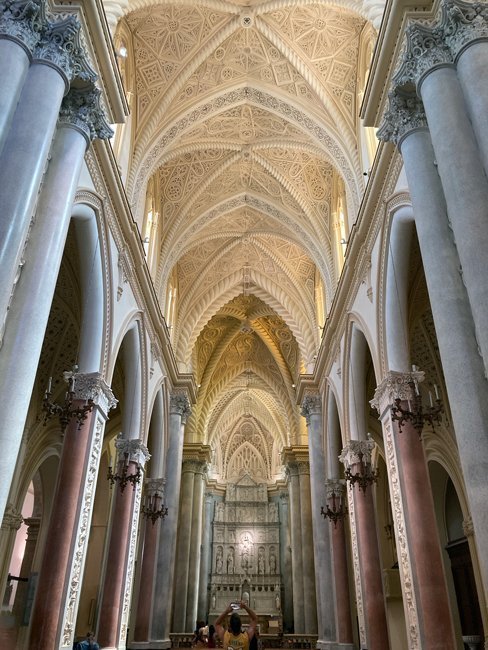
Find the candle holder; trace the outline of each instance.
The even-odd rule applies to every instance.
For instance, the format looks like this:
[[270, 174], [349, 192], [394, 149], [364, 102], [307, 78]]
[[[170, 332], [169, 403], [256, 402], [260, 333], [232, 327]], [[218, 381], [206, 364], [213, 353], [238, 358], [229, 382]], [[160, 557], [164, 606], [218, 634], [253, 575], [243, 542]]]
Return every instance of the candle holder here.
[[371, 457], [375, 444], [368, 434], [367, 440], [360, 441], [354, 440], [349, 441], [347, 445], [343, 450], [339, 458], [345, 465], [344, 477], [353, 487], [356, 483], [360, 489], [365, 495], [367, 486], [377, 482], [379, 474], [378, 469], [372, 467]]
[[68, 385], [68, 389], [65, 394], [65, 400], [63, 405], [52, 401], [52, 377], [49, 378], [42, 404], [42, 409], [45, 413], [44, 420], [45, 427], [50, 418], [54, 416], [58, 416], [63, 434], [72, 419], [77, 421], [79, 430], [91, 411], [93, 410], [95, 404], [92, 399], [85, 400], [85, 404], [80, 406], [73, 406], [73, 402], [75, 398], [75, 382], [78, 366], [74, 365], [72, 371], [67, 371], [62, 374]]
[[132, 474], [128, 474], [129, 462], [129, 453], [126, 452], [123, 459], [119, 462], [119, 473], [113, 473], [112, 466], [109, 466], [107, 474], [107, 478], [110, 482], [112, 488], [115, 483], [118, 483], [122, 494], [129, 483], [132, 484], [133, 490], [135, 490], [137, 484], [139, 484], [141, 479], [142, 473], [139, 464], [137, 464], [137, 471]]
[[321, 515], [329, 520], [336, 527], [338, 522], [344, 519], [348, 511], [343, 502], [345, 486], [344, 481], [338, 480], [330, 480], [330, 479], [325, 482], [327, 493], [327, 498], [328, 502], [325, 511], [323, 505], [321, 508]]
[[[391, 407], [391, 414], [392, 420], [398, 422], [398, 430], [402, 433], [402, 428], [406, 422], [410, 422], [420, 436], [426, 421], [434, 428], [435, 424], [440, 424], [443, 408], [436, 385], [434, 386], [436, 397], [435, 402], [433, 404], [432, 395], [429, 391], [430, 401], [430, 406], [426, 408], [423, 407], [422, 400], [418, 385], [414, 380], [408, 383], [411, 389], [412, 399], [403, 400], [399, 397], [395, 399], [394, 403]], [[406, 401], [407, 408], [403, 407]]]
[[141, 511], [144, 517], [151, 520], [153, 525], [155, 524], [158, 519], [164, 519], [168, 513], [168, 508], [163, 504], [165, 479], [146, 479], [145, 486], [146, 492], [145, 497], [145, 501], [141, 508]]

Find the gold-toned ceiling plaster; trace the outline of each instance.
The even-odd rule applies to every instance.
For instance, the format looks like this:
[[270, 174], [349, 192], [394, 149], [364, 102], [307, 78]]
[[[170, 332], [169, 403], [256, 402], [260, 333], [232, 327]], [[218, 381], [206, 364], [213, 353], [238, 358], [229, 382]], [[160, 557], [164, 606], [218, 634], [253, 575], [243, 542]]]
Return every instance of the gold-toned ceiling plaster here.
[[216, 474], [225, 480], [230, 463], [249, 470], [249, 443], [260, 461], [254, 468], [271, 481], [279, 472], [279, 451], [288, 444], [304, 444], [304, 424], [295, 401], [294, 385], [300, 372], [310, 368], [320, 342], [316, 308], [316, 290], [325, 287], [325, 304], [330, 304], [339, 273], [334, 254], [336, 188], [343, 182], [350, 215], [358, 209], [362, 189], [357, 142], [357, 69], [364, 18], [346, 9], [331, 4], [281, 1], [246, 3], [207, 0], [203, 2], [165, 2], [135, 10], [125, 18], [133, 37], [135, 77], [134, 152], [129, 177], [129, 196], [136, 215], [142, 210], [146, 181], [156, 173], [159, 192], [159, 264], [155, 274], [156, 292], [165, 311], [168, 285], [176, 281], [178, 297], [172, 340], [178, 362], [195, 373], [200, 386], [198, 400], [187, 425], [187, 439], [212, 444]]

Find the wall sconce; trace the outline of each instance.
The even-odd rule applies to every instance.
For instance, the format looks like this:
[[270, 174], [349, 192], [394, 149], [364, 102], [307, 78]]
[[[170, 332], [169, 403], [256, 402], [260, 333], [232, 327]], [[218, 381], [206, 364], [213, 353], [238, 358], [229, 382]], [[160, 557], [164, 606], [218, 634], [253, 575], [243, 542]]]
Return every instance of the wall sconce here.
[[327, 498], [328, 502], [325, 511], [323, 505], [321, 508], [321, 514], [324, 518], [328, 518], [334, 525], [336, 527], [338, 521], [343, 520], [348, 511], [343, 502], [345, 487], [345, 482], [342, 480], [327, 479], [325, 483], [327, 494]]
[[[146, 461], [150, 459], [150, 454], [140, 439], [126, 440], [121, 433], [114, 444], [119, 452], [118, 469], [118, 473], [114, 473], [111, 466], [108, 467], [107, 478], [112, 486], [117, 482], [123, 494], [127, 485], [131, 483], [134, 491], [142, 476], [142, 469]], [[132, 462], [137, 468], [135, 473], [128, 473], [129, 467]]]
[[[405, 422], [411, 422], [420, 437], [424, 426], [427, 421], [433, 428], [435, 423], [440, 424], [443, 407], [440, 399], [437, 385], [434, 383], [435, 399], [435, 404], [433, 403], [432, 394], [429, 390], [430, 406], [425, 409], [422, 404], [422, 397], [418, 386], [418, 382], [413, 379], [409, 383], [411, 391], [411, 399], [404, 400], [400, 397], [395, 398], [394, 404], [391, 407], [391, 414], [392, 420], [398, 422], [398, 428], [400, 433]], [[413, 372], [417, 372], [416, 366], [412, 367]], [[402, 407], [402, 402], [407, 404], [407, 408]]]
[[153, 525], [155, 524], [158, 519], [164, 519], [168, 513], [168, 508], [163, 504], [164, 494], [164, 489], [165, 479], [154, 479], [148, 478], [145, 482], [145, 501], [141, 508], [143, 516], [151, 520]]
[[360, 489], [365, 495], [367, 486], [377, 482], [378, 476], [378, 469], [372, 467], [371, 457], [375, 444], [369, 435], [366, 441], [350, 440], [338, 458], [345, 466], [345, 479], [353, 486], [357, 483]]
[[58, 416], [63, 434], [72, 418], [78, 422], [78, 429], [80, 429], [83, 423], [87, 418], [89, 413], [93, 410], [95, 404], [92, 399], [86, 399], [84, 405], [80, 406], [73, 406], [73, 401], [75, 398], [75, 382], [77, 375], [78, 366], [74, 365], [72, 371], [64, 371], [63, 376], [65, 381], [68, 385], [68, 389], [65, 395], [65, 399], [64, 404], [60, 405], [51, 400], [52, 394], [52, 377], [49, 377], [48, 384], [44, 396], [42, 404], [42, 409], [45, 413], [44, 422], [44, 426], [52, 416]]

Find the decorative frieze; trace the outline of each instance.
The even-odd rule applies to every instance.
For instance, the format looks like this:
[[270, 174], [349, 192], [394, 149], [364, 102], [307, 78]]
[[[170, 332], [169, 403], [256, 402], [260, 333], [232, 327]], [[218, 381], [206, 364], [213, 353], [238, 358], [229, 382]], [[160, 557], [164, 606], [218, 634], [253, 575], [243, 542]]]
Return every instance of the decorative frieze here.
[[382, 123], [377, 133], [378, 139], [382, 141], [389, 141], [400, 147], [401, 142], [405, 136], [413, 131], [427, 128], [427, 122], [424, 107], [422, 102], [415, 93], [403, 91], [402, 89], [394, 88], [389, 94], [389, 102], [388, 107], [384, 114]]
[[0, 39], [6, 39], [11, 40], [17, 43], [26, 50], [29, 57], [39, 42], [42, 32], [47, 25], [46, 14], [46, 4], [45, 0], [4, 0], [0, 9]]
[[309, 392], [307, 391], [303, 399], [301, 409], [301, 415], [306, 418], [307, 426], [310, 426], [311, 418], [314, 415], [320, 415], [322, 411], [322, 405], [320, 393], [316, 392]]
[[85, 90], [79, 90], [72, 88], [62, 101], [59, 117], [59, 123], [69, 125], [79, 130], [87, 141], [88, 146], [93, 139], [108, 139], [113, 136], [113, 132], [106, 119], [103, 109], [100, 104], [101, 91], [93, 86]]
[[399, 399], [403, 401], [413, 400], [415, 396], [415, 387], [424, 380], [425, 373], [422, 371], [414, 370], [411, 372], [403, 373], [395, 371], [390, 371], [376, 389], [373, 399], [369, 403], [379, 414], [381, 418], [386, 410], [395, 404], [395, 400]]

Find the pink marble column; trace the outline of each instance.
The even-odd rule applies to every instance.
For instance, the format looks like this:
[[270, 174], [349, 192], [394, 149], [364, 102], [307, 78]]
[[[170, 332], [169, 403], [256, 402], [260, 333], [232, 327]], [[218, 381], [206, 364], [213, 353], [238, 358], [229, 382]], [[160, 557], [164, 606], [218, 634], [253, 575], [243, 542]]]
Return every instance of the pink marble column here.
[[[337, 639], [339, 643], [348, 644], [352, 644], [353, 640], [349, 585], [347, 562], [346, 541], [344, 523], [344, 517], [338, 519], [336, 523], [331, 523], [331, 540], [336, 598], [337, 624]], [[337, 500], [344, 504], [345, 486], [337, 480], [327, 480], [326, 485], [329, 509], [333, 510], [337, 505]], [[336, 496], [335, 504], [330, 493], [332, 490]]]
[[[116, 483], [108, 552], [99, 617], [98, 642], [102, 648], [118, 648], [122, 631], [122, 621], [126, 591], [132, 587], [131, 581], [132, 575], [127, 562], [131, 538], [134, 515], [134, 507], [140, 487], [129, 482], [123, 487], [123, 482], [119, 479]], [[120, 435], [115, 444], [119, 455], [119, 460], [117, 466], [117, 476], [122, 477], [125, 471], [127, 477], [137, 475], [139, 468], [143, 468], [145, 463], [150, 457], [147, 449], [140, 439], [128, 439]]]
[[[103, 648], [117, 648], [118, 642], [120, 617], [122, 606], [123, 588], [125, 581], [125, 572], [135, 493], [130, 483], [122, 492], [118, 485], [114, 487], [116, 491], [115, 500], [105, 576], [101, 601], [98, 636], [98, 643]], [[138, 466], [136, 462], [130, 461], [127, 470], [127, 476], [136, 475]], [[122, 459], [118, 464], [119, 475], [124, 462]]]
[[[95, 413], [91, 412], [79, 429], [76, 421], [72, 419], [66, 430], [58, 474], [57, 483], [45, 545], [46, 551], [43, 556], [37, 584], [37, 589], [31, 617], [31, 627], [29, 650], [41, 650], [47, 647], [57, 647], [60, 613], [63, 609], [63, 601], [70, 561], [70, 557], [74, 536], [76, 532], [80, 505], [80, 497], [83, 493], [83, 486], [86, 469], [92, 420]], [[73, 406], [80, 406], [84, 404], [84, 400], [75, 400]]]
[[[40, 524], [40, 517], [31, 517], [24, 519], [24, 523], [28, 526], [26, 542], [21, 568], [19, 574], [21, 578], [29, 578], [32, 571], [32, 565], [37, 543]], [[13, 608], [13, 613], [15, 617], [17, 626], [22, 624], [28, 589], [28, 582], [18, 582]]]
[[373, 402], [380, 412], [385, 426], [385, 437], [388, 438], [391, 429], [403, 505], [403, 515], [405, 519], [406, 542], [408, 546], [414, 592], [416, 597], [420, 636], [423, 650], [454, 650], [457, 646], [454, 634], [443, 563], [428, 470], [422, 442], [419, 433], [410, 421], [402, 422], [400, 432], [398, 422], [392, 420], [392, 406], [397, 398], [401, 399], [400, 406], [406, 411], [411, 409], [414, 401], [417, 382], [423, 380], [423, 373], [417, 372], [411, 373], [390, 372], [377, 390]]
[[[376, 528], [372, 486], [368, 485], [365, 491], [360, 490], [357, 482], [353, 487], [353, 493], [360, 562], [361, 580], [363, 588], [364, 612], [367, 642], [367, 648], [373, 650], [389, 650], [389, 645], [385, 600], [383, 590], [382, 572]], [[369, 440], [358, 441], [351, 440], [341, 454], [340, 458], [353, 475], [357, 473], [362, 474], [364, 470], [364, 463], [370, 462], [374, 443]]]
[[[148, 641], [151, 619], [156, 562], [156, 554], [158, 537], [162, 523], [162, 519], [157, 519], [154, 523], [149, 517], [146, 521], [145, 529], [139, 592], [134, 635], [134, 641]], [[159, 506], [163, 506], [163, 491], [164, 479], [146, 479], [146, 494], [148, 497], [156, 492], [159, 497], [157, 501]]]

